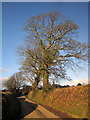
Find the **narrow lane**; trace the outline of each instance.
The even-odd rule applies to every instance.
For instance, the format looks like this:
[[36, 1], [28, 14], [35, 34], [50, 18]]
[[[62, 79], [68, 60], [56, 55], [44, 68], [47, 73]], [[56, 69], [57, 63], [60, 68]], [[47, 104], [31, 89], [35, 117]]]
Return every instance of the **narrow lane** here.
[[22, 108], [21, 113], [21, 118], [60, 118], [54, 114], [46, 109], [40, 105], [36, 104], [36, 103], [31, 101], [24, 96], [20, 97], [19, 96], [19, 100], [21, 103], [21, 110]]

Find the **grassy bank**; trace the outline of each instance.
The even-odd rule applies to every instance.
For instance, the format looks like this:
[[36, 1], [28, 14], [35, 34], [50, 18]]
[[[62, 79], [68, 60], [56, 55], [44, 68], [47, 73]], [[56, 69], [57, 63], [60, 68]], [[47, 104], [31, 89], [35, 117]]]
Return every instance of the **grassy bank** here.
[[88, 118], [88, 86], [75, 86], [77, 87], [61, 88], [57, 88], [48, 92], [49, 93], [45, 93], [41, 90], [38, 91], [34, 97], [32, 97], [33, 93], [34, 92], [30, 92], [28, 95], [28, 99], [29, 98], [35, 101], [44, 105], [47, 105], [52, 107], [53, 108], [57, 108], [55, 109], [63, 111], [71, 115], [75, 118]]
[[21, 110], [21, 106], [19, 101], [18, 100], [14, 95], [6, 93], [5, 93], [3, 94], [2, 95], [2, 120], [18, 120], [20, 115]]

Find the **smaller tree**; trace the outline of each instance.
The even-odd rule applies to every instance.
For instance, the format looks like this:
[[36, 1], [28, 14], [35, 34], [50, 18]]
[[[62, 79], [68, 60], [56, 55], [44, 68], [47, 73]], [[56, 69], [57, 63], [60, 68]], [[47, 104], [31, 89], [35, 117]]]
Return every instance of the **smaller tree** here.
[[20, 91], [19, 90], [23, 85], [25, 81], [24, 76], [23, 78], [23, 73], [22, 72], [18, 72], [14, 74], [4, 83], [4, 85], [8, 90], [9, 91], [13, 93]]

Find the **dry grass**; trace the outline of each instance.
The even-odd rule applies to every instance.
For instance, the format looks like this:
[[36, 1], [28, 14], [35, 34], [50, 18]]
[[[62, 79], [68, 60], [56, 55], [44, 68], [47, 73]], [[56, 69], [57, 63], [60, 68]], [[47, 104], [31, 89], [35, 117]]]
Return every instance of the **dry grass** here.
[[33, 99], [33, 100], [39, 102], [37, 103], [41, 103], [45, 105], [52, 106], [52, 107], [58, 109], [56, 110], [61, 110], [67, 113], [71, 114], [75, 117], [80, 118], [88, 118], [88, 86], [77, 86], [75, 87], [63, 88], [59, 88], [52, 90], [47, 93], [45, 93], [42, 91], [38, 91], [35, 97], [33, 98], [32, 98], [32, 94], [34, 93], [30, 92], [28, 96], [28, 97]]

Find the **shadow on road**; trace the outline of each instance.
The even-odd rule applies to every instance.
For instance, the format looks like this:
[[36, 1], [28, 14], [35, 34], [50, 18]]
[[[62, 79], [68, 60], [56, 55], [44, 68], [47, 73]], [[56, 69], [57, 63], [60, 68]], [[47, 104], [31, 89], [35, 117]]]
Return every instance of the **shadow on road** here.
[[37, 107], [39, 105], [26, 101], [25, 98], [18, 98], [21, 104], [21, 112], [20, 119], [25, 117], [27, 115], [34, 111]]

